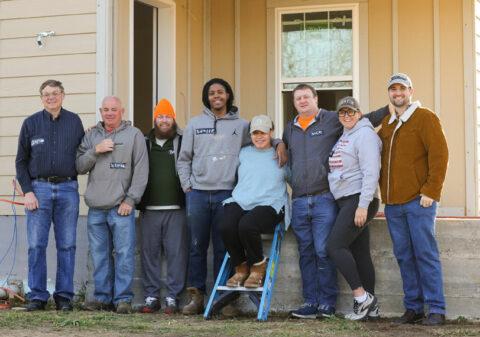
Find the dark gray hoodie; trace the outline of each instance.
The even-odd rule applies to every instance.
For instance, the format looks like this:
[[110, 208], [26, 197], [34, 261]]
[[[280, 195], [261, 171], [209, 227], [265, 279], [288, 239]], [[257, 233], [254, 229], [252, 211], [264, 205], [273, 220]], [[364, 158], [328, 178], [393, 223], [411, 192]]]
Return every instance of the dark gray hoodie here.
[[[120, 126], [108, 135], [101, 121], [85, 135], [77, 151], [76, 167], [79, 174], [90, 172], [84, 197], [87, 205], [92, 208], [109, 209], [118, 205], [124, 201], [132, 207], [140, 201], [147, 183], [149, 167], [147, 150], [144, 137], [140, 130], [132, 126], [129, 121], [122, 121]], [[108, 137], [115, 143], [114, 151], [100, 154], [95, 153], [95, 146]]]

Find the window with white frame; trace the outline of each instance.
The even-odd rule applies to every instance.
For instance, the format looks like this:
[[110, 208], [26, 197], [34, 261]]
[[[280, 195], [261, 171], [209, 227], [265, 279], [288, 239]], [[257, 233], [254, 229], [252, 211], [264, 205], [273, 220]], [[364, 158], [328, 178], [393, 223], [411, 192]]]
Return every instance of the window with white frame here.
[[319, 103], [322, 108], [334, 109], [337, 101], [344, 96], [353, 95], [358, 97], [356, 82], [358, 70], [357, 25], [357, 6], [350, 6], [324, 7], [278, 10], [277, 23], [277, 76], [277, 87], [279, 91], [277, 106], [281, 116], [277, 116], [286, 123], [295, 116], [291, 92], [295, 86], [301, 83], [308, 83], [316, 89], [319, 96]]

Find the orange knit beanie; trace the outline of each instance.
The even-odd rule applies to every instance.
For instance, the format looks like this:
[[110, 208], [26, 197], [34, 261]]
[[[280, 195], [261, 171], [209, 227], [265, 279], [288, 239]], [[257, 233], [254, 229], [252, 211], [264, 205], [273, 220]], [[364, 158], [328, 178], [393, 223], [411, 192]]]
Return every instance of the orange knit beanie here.
[[153, 118], [154, 120], [160, 115], [165, 115], [170, 117], [174, 119], [176, 118], [176, 115], [173, 107], [169, 101], [167, 99], [163, 98], [158, 103], [154, 110], [153, 114]]

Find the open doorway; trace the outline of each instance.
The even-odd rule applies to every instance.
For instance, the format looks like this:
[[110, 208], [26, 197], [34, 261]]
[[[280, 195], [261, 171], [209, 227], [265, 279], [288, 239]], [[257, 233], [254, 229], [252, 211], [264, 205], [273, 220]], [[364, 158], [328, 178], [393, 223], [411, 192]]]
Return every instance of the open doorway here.
[[133, 93], [134, 97], [133, 104], [133, 115], [135, 126], [145, 134], [152, 128], [152, 111], [157, 101], [158, 101], [156, 84], [158, 81], [156, 49], [157, 31], [157, 8], [140, 1], [134, 1], [134, 47], [133, 58], [134, 56]]

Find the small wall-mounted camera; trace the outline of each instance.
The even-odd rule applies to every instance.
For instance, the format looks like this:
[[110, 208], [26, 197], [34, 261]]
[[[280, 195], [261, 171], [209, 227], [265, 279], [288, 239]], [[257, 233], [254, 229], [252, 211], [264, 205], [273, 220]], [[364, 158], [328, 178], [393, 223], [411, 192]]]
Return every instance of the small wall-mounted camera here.
[[55, 32], [53, 31], [44, 31], [37, 34], [37, 40], [36, 38], [37, 46], [40, 48], [42, 48], [44, 44], [43, 38], [50, 37], [55, 35]]

